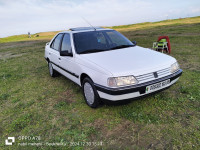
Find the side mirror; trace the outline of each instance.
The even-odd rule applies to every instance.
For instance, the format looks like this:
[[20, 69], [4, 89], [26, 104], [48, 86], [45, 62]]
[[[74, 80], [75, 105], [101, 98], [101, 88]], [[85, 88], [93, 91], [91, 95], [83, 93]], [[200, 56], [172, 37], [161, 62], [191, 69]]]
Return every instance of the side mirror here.
[[69, 51], [60, 51], [60, 56], [73, 56], [73, 54], [68, 52]]
[[132, 41], [133, 44], [136, 45], [137, 45], [137, 42], [136, 41]]

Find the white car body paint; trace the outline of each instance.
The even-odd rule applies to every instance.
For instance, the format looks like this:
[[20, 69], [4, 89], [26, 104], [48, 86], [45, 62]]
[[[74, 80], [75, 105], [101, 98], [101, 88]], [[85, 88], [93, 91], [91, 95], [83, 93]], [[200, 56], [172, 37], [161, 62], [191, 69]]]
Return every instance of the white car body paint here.
[[[116, 77], [133, 75], [134, 77], [138, 77], [146, 74], [150, 74], [167, 68], [170, 68], [172, 64], [176, 62], [176, 59], [170, 56], [147, 48], [143, 48], [139, 46], [118, 49], [102, 52], [83, 54], [77, 54], [75, 49], [73, 37], [73, 33], [92, 31], [90, 30], [85, 30], [83, 31], [65, 31], [59, 33], [66, 33], [70, 34], [72, 51], [73, 57], [69, 56], [60, 56], [60, 52], [51, 48], [51, 44], [56, 36], [46, 45], [45, 50], [45, 59], [53, 63], [53, 68], [74, 82], [81, 86], [81, 80], [80, 78], [82, 74], [88, 75], [94, 83], [97, 88], [97, 92], [101, 98], [110, 100], [114, 101], [138, 97], [146, 95], [140, 91], [122, 94], [109, 94], [99, 89], [104, 88], [108, 91], [118, 89], [117, 87], [113, 88], [109, 87], [107, 83], [108, 78], [112, 77]], [[146, 83], [153, 84], [151, 81], [161, 80], [164, 77], [177, 77], [167, 86], [170, 86], [176, 82], [183, 71], [180, 69], [178, 75], [174, 75], [170, 71], [163, 75], [158, 76], [158, 78], [148, 79], [144, 81], [141, 81], [137, 84], [147, 86]], [[137, 87], [137, 85], [132, 87], [122, 87], [119, 91]], [[102, 30], [111, 30], [109, 29], [97, 29], [97, 31]]]

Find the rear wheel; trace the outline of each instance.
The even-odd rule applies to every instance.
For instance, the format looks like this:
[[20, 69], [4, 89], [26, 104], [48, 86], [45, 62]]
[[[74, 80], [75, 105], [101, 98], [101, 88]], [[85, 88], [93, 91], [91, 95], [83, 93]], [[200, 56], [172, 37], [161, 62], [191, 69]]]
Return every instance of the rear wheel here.
[[82, 84], [82, 88], [84, 97], [87, 104], [88, 105], [93, 108], [95, 108], [99, 106], [100, 102], [100, 98], [96, 90], [96, 88], [95, 88], [93, 83], [91, 79], [86, 77], [83, 81]]
[[50, 62], [48, 62], [49, 73], [51, 77], [55, 77], [59, 74], [53, 69], [52, 63]]

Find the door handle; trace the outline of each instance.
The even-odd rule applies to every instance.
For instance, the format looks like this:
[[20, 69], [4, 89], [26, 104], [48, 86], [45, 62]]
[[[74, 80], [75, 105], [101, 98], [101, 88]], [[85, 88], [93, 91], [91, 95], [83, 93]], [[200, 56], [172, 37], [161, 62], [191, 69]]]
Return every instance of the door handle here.
[[51, 53], [49, 51], [49, 55], [51, 55]]
[[61, 60], [61, 58], [57, 58], [60, 60]]

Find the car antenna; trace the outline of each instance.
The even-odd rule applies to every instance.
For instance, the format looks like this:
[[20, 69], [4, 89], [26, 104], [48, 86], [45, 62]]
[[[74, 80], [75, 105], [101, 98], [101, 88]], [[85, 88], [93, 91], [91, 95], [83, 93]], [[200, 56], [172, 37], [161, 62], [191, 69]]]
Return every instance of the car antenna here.
[[89, 23], [84, 17], [81, 18], [87, 23], [93, 28], [94, 28], [95, 32], [96, 30], [96, 28]]

